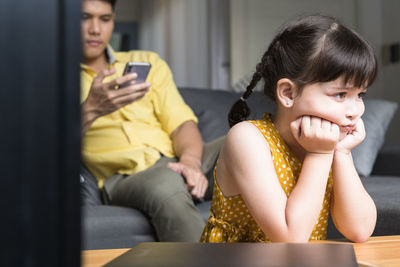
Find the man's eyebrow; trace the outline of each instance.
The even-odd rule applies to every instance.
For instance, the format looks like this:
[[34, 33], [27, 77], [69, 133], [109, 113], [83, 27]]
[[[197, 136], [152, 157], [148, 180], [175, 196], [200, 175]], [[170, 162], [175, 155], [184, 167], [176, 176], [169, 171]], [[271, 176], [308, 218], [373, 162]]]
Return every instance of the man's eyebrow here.
[[[101, 17], [112, 17], [113, 14], [111, 13], [107, 13], [99, 15]], [[93, 14], [86, 12], [82, 12], [82, 15], [89, 16], [93, 16]]]

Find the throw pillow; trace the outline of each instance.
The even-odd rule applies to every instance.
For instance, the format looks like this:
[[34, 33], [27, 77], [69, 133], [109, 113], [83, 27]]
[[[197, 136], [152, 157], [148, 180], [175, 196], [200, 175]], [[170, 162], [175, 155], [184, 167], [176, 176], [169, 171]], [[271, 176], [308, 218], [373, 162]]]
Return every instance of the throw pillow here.
[[378, 153], [384, 143], [386, 131], [395, 112], [398, 106], [397, 103], [391, 101], [376, 99], [367, 99], [364, 101], [365, 105], [365, 111], [362, 117], [365, 127], [366, 133], [366, 137], [362, 143], [353, 149], [352, 153], [355, 166], [357, 171], [360, 176], [366, 177], [370, 175]]

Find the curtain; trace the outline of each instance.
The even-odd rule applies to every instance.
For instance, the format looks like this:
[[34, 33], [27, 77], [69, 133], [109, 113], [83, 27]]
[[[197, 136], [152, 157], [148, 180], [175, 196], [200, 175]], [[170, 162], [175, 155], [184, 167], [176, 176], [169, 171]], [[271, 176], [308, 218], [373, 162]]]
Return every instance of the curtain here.
[[228, 88], [229, 76], [229, 0], [144, 0], [140, 1], [139, 49], [155, 51], [168, 63], [173, 73], [176, 84], [184, 87], [217, 88], [224, 89]]

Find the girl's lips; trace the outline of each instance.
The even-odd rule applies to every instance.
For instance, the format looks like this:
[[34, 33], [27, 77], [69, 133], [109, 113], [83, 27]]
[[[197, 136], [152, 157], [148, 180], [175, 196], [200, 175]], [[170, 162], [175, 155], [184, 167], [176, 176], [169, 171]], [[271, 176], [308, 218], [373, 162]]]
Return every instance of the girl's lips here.
[[353, 130], [355, 126], [356, 125], [348, 125], [340, 127], [342, 128], [342, 131], [349, 132]]

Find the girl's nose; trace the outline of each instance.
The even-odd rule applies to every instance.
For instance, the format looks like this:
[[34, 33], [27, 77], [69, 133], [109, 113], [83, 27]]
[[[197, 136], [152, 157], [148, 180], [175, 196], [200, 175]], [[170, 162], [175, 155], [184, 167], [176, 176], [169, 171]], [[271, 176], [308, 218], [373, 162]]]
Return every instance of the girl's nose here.
[[350, 119], [354, 119], [360, 116], [362, 116], [361, 115], [363, 111], [363, 104], [362, 102], [360, 103], [356, 101], [349, 101], [348, 105], [347, 103], [346, 113], [346, 117]]

